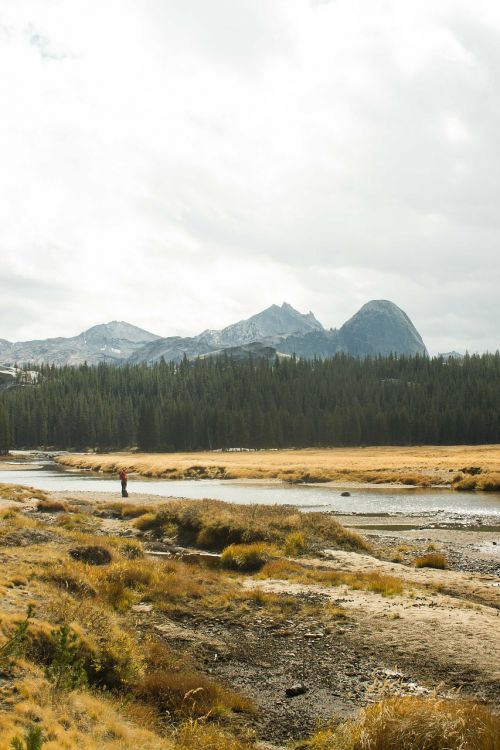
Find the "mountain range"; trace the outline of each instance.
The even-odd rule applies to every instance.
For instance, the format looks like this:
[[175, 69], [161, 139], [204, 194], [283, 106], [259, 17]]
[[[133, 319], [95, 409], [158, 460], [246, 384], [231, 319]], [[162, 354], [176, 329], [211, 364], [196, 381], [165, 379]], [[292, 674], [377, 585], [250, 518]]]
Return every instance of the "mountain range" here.
[[129, 363], [153, 363], [161, 360], [178, 362], [185, 357], [191, 359], [216, 355], [224, 351], [234, 357], [262, 356], [270, 358], [294, 355], [305, 358], [327, 358], [341, 352], [358, 357], [395, 354], [400, 355], [426, 355], [427, 351], [420, 335], [406, 313], [393, 303], [386, 300], [374, 300], [367, 303], [339, 329], [325, 329], [311, 311], [304, 315], [288, 304], [274, 305], [247, 319], [228, 326], [221, 330], [206, 330], [194, 337], [161, 337], [125, 322], [116, 321], [95, 326], [70, 339], [61, 337], [14, 343], [0, 338], [0, 362], [10, 365], [30, 363], [34, 364], [77, 365], [86, 363], [93, 365], [103, 362], [116, 364]]

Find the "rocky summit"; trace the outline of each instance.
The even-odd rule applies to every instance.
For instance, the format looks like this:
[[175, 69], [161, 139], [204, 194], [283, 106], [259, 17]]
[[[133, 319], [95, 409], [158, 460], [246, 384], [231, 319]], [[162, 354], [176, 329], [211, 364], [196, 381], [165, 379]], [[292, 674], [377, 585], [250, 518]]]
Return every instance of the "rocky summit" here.
[[427, 355], [425, 344], [409, 317], [395, 304], [386, 300], [374, 300], [366, 304], [339, 329], [326, 330], [311, 311], [304, 315], [285, 302], [281, 306], [272, 305], [258, 314], [219, 330], [206, 330], [194, 337], [161, 337], [127, 323], [118, 321], [96, 326], [72, 338], [54, 338], [43, 340], [13, 343], [0, 338], [0, 362], [5, 364], [44, 363], [78, 365], [86, 362], [92, 365], [102, 362], [121, 364], [153, 363], [161, 360], [177, 362], [186, 357], [190, 359], [216, 355], [222, 352], [235, 357], [267, 357], [295, 355], [306, 359], [331, 357], [340, 352], [358, 357], [395, 354], [399, 356]]
[[67, 338], [62, 337], [13, 343], [0, 339], [0, 363], [19, 364], [31, 363], [36, 364], [49, 363], [57, 365], [79, 365], [86, 362], [90, 365], [95, 365], [100, 362], [119, 363], [128, 359], [135, 350], [160, 337], [123, 321], [115, 321], [105, 324], [97, 325], [73, 337]]
[[388, 355], [392, 353], [400, 355], [414, 355], [427, 353], [423, 340], [410, 319], [405, 312], [392, 302], [385, 300], [375, 300], [367, 303], [351, 318], [342, 326], [338, 333], [342, 349], [355, 356], [380, 355]]

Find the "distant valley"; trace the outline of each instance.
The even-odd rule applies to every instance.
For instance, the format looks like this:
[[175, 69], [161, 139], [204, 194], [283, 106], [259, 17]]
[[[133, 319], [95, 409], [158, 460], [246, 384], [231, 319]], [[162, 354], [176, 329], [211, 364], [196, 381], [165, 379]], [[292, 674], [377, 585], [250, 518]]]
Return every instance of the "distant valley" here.
[[338, 329], [325, 329], [311, 311], [304, 315], [288, 304], [274, 305], [247, 319], [228, 326], [221, 330], [206, 330], [194, 337], [162, 337], [125, 322], [116, 321], [95, 326], [70, 339], [62, 337], [14, 343], [0, 338], [0, 363], [6, 366], [49, 363], [57, 366], [106, 363], [117, 364], [152, 364], [163, 359], [170, 362], [214, 356], [223, 352], [235, 358], [290, 356], [294, 355], [304, 359], [326, 358], [342, 353], [359, 357], [395, 354], [411, 356], [416, 354], [427, 355], [427, 350], [419, 333], [406, 313], [393, 303], [386, 300], [373, 300], [364, 305], [358, 312]]

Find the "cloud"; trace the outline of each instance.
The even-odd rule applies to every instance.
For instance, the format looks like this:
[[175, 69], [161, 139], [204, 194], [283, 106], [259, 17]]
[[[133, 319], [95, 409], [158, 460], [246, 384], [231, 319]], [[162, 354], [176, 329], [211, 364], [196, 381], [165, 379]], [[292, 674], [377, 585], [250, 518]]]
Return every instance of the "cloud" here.
[[[391, 298], [409, 313], [432, 350], [497, 348], [500, 305], [495, 290], [498, 279], [500, 153], [497, 144], [500, 116], [497, 94], [500, 72], [500, 11], [492, 0], [477, 0], [473, 16], [466, 0], [408, 0], [310, 2], [306, 0], [162, 1], [5, 0], [0, 10], [0, 158], [3, 166], [0, 176], [0, 284], [9, 291], [8, 315], [3, 316], [0, 337], [13, 338], [72, 334], [103, 319], [122, 318], [164, 334], [188, 334], [234, 322], [273, 302], [284, 301], [315, 311], [326, 325], [339, 325], [368, 298]], [[64, 300], [65, 314], [54, 313], [54, 300]]]

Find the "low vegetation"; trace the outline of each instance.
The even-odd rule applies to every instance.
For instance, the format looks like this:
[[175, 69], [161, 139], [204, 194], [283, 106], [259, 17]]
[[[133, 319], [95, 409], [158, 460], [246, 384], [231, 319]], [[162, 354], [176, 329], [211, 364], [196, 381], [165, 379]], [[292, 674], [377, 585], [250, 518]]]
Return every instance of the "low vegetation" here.
[[[352, 612], [311, 588], [306, 596], [266, 592], [263, 581], [275, 579], [318, 586], [342, 586], [394, 597], [406, 592], [401, 579], [371, 569], [360, 573], [315, 566], [303, 555], [328, 547], [367, 552], [368, 544], [326, 514], [298, 513], [294, 508], [232, 505], [213, 501], [176, 501], [153, 507], [125, 504], [67, 507], [61, 512], [39, 506], [54, 499], [47, 497], [31, 503], [15, 503], [0, 513], [1, 578], [0, 588], [0, 750], [242, 750], [257, 750], [256, 737], [265, 708], [236, 687], [234, 676], [217, 679], [210, 673], [216, 657], [224, 660], [224, 643], [219, 634], [222, 623], [226, 634], [244, 624], [253, 626], [253, 634], [279, 631], [281, 639], [293, 638], [302, 624], [324, 634], [352, 626]], [[498, 719], [487, 708], [472, 702], [400, 696], [372, 703], [357, 717], [321, 730], [300, 745], [314, 750], [498, 750]], [[158, 538], [222, 552], [220, 568], [174, 559], [150, 559], [143, 551]], [[140, 539], [109, 535], [106, 530], [109, 516], [123, 520], [126, 534], [140, 530]], [[22, 536], [23, 547], [20, 552], [15, 540]], [[200, 623], [209, 625], [202, 638]]]
[[[165, 453], [62, 455], [57, 459], [66, 466], [114, 473], [123, 468], [144, 476], [170, 479], [201, 478], [246, 479], [276, 479], [289, 482], [321, 482], [386, 484], [391, 483], [416, 486], [449, 485], [465, 478], [483, 482], [485, 490], [491, 485], [484, 478], [500, 473], [500, 447], [496, 445], [472, 446], [387, 446], [356, 448], [335, 448], [268, 451]], [[482, 474], [470, 477], [461, 470], [469, 465], [480, 469]]]
[[270, 558], [274, 550], [268, 545], [261, 543], [255, 543], [253, 544], [233, 544], [225, 548], [221, 556], [222, 567], [232, 570], [244, 572], [254, 572], [260, 570]]
[[359, 534], [345, 528], [330, 515], [314, 513], [302, 513], [292, 506], [267, 506], [231, 504], [212, 500], [194, 501], [171, 501], [157, 510], [148, 512], [136, 519], [135, 526], [142, 531], [150, 531], [162, 536], [173, 536], [181, 546], [193, 546], [209, 551], [220, 552], [232, 544], [248, 544], [264, 542], [278, 546], [293, 547], [302, 551], [328, 546], [359, 551], [370, 551], [369, 545]]
[[47, 499], [47, 494], [43, 491], [31, 487], [20, 485], [5, 483], [0, 483], [0, 499], [9, 501], [10, 502], [17, 502], [22, 503], [28, 500], [36, 499], [43, 501]]
[[326, 586], [338, 586], [345, 585], [353, 589], [372, 591], [384, 596], [401, 595], [404, 589], [403, 581], [397, 577], [388, 575], [373, 571], [365, 573], [341, 571], [337, 570], [312, 568], [287, 559], [270, 560], [264, 565], [258, 577], [279, 580], [283, 579], [301, 583], [309, 583]]
[[500, 717], [489, 709], [474, 702], [465, 700], [400, 696], [384, 699], [367, 707], [358, 716], [334, 729], [321, 730], [306, 746], [311, 750], [498, 750], [500, 746]]
[[439, 553], [434, 553], [432, 552], [418, 557], [414, 560], [414, 564], [416, 568], [432, 568], [444, 570], [444, 569], [448, 568], [448, 562], [445, 556]]
[[457, 474], [453, 479], [452, 484], [452, 489], [460, 491], [471, 491], [476, 490], [500, 492], [500, 472], [487, 472], [485, 473], [480, 473], [476, 475], [472, 474], [462, 473]]

